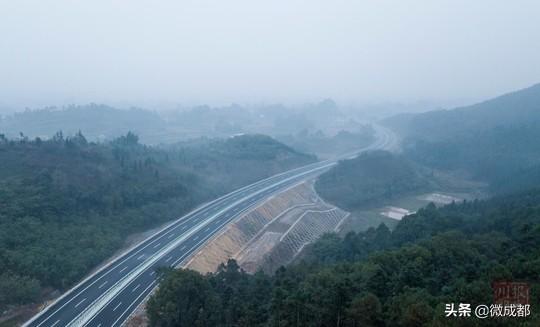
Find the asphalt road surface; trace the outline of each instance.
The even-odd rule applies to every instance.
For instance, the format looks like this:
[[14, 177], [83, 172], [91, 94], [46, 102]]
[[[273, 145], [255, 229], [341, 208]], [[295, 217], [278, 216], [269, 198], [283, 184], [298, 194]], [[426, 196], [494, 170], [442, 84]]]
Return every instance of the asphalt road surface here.
[[379, 128], [377, 141], [368, 147], [336, 159], [319, 162], [285, 172], [239, 189], [202, 206], [176, 220], [125, 253], [78, 284], [25, 324], [32, 327], [89, 326], [121, 326], [136, 308], [152, 291], [157, 285], [156, 269], [162, 267], [178, 267], [190, 258], [200, 247], [239, 215], [266, 199], [324, 171], [336, 163], [338, 159], [347, 158], [362, 151], [388, 148], [394, 140], [391, 132]]

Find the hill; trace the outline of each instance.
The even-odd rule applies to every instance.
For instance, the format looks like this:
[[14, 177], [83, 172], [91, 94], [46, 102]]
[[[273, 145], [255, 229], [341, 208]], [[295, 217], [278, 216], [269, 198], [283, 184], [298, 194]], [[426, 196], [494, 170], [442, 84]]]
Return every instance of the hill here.
[[236, 188], [266, 176], [275, 174], [284, 170], [315, 161], [317, 157], [302, 153], [268, 136], [259, 134], [247, 134], [221, 139], [202, 138], [160, 147], [165, 150], [178, 153], [181, 162], [202, 175], [207, 176], [218, 189], [224, 191]]
[[203, 144], [185, 144], [174, 149], [155, 148], [140, 144], [136, 135], [131, 133], [106, 143], [91, 143], [81, 133], [68, 137], [59, 132], [47, 140], [22, 138], [13, 141], [0, 134], [0, 269], [0, 310], [10, 305], [37, 301], [46, 289], [65, 290], [121, 247], [128, 235], [155, 227], [185, 213], [195, 206], [242, 185], [267, 177], [272, 174], [311, 162], [316, 158], [296, 152], [266, 136], [250, 135], [222, 140], [206, 140]]
[[332, 136], [326, 135], [320, 130], [314, 133], [304, 130], [296, 134], [282, 135], [277, 135], [276, 139], [297, 149], [305, 153], [315, 153], [318, 157], [327, 158], [334, 157], [341, 154], [355, 151], [368, 145], [374, 141], [375, 137], [375, 131], [371, 125], [360, 125], [352, 121], [351, 123], [356, 131], [354, 132], [343, 130]]
[[504, 192], [520, 190], [535, 187], [540, 181], [540, 129], [540, 124], [536, 123], [517, 127], [499, 127], [453, 138], [444, 141], [432, 142], [421, 140], [414, 142], [408, 142], [406, 146], [406, 156], [427, 166], [445, 170], [458, 170], [470, 174], [473, 178], [489, 182], [493, 192]]
[[527, 88], [503, 95], [474, 105], [448, 110], [440, 110], [417, 114], [404, 114], [395, 116], [386, 120], [385, 123], [400, 130], [405, 136], [414, 139], [420, 139], [432, 141], [438, 141], [447, 139], [457, 136], [465, 136], [491, 129], [499, 126], [512, 127], [518, 127], [522, 125], [540, 122], [540, 83]]
[[[160, 144], [171, 144], [179, 141], [203, 137], [227, 137], [244, 133], [260, 133], [276, 137], [280, 136], [291, 145], [304, 152], [309, 151], [314, 152], [318, 147], [313, 143], [324, 142], [323, 151], [331, 150], [334, 143], [340, 151], [345, 145], [347, 149], [352, 145], [364, 142], [368, 132], [367, 127], [359, 122], [354, 115], [342, 113], [333, 101], [327, 100], [319, 103], [303, 106], [259, 105], [242, 106], [237, 104], [214, 107], [209, 106], [179, 107], [166, 109], [160, 106], [156, 106], [157, 111], [135, 108], [123, 109], [101, 104], [73, 105], [62, 107], [47, 107], [39, 109], [29, 109], [4, 116], [0, 115], [0, 132], [11, 138], [19, 137], [21, 133], [31, 138], [39, 137], [43, 139], [53, 135], [57, 130], [62, 130], [67, 134], [72, 135], [80, 131], [91, 141], [109, 141], [130, 131], [134, 132], [139, 136], [141, 143], [153, 145]], [[323, 134], [322, 141], [304, 137], [311, 133]], [[360, 135], [341, 135], [335, 139], [331, 138], [340, 131], [346, 131]], [[300, 130], [307, 135], [301, 134], [291, 139], [283, 136], [295, 136]], [[306, 149], [300, 147], [307, 144]]]
[[531, 313], [529, 317], [489, 318], [481, 321], [483, 326], [537, 326], [540, 322], [540, 314], [534, 310], [539, 304], [536, 294], [540, 286], [540, 253], [540, 190], [534, 190], [489, 200], [453, 204], [437, 209], [433, 204], [400, 221], [393, 232], [383, 225], [360, 233], [349, 233], [343, 239], [330, 233], [309, 248], [306, 261], [277, 271], [272, 277], [261, 273], [250, 275], [240, 270], [234, 261], [230, 261], [213, 274], [203, 275], [187, 270], [164, 270], [161, 286], [148, 302], [147, 310], [152, 326], [338, 326], [477, 326], [479, 319], [473, 318], [445, 317], [445, 303], [470, 303], [473, 310], [476, 306], [494, 303], [492, 283], [496, 281], [519, 281], [529, 284], [531, 291]]
[[318, 194], [328, 201], [333, 203], [342, 208], [353, 210], [365, 204], [373, 205], [383, 200], [391, 199], [398, 196], [427, 189], [429, 185], [428, 179], [421, 173], [421, 169], [411, 161], [406, 158], [383, 151], [366, 152], [353, 159], [340, 161], [337, 165], [321, 175], [317, 181], [315, 186]]
[[399, 115], [385, 122], [394, 126], [402, 133], [404, 154], [407, 158], [432, 168], [464, 172], [472, 177], [489, 183], [493, 192], [497, 193], [514, 191], [534, 187], [540, 182], [540, 104], [540, 83], [529, 88], [501, 96], [472, 106], [443, 111], [436, 111], [415, 115]]
[[0, 131], [10, 138], [18, 137], [22, 133], [31, 138], [39, 137], [46, 138], [61, 130], [68, 135], [73, 135], [79, 131], [83, 132], [86, 138], [93, 141], [99, 140], [104, 141], [113, 139], [131, 131], [136, 133], [146, 141], [155, 141], [151, 135], [163, 130], [165, 123], [155, 112], [134, 108], [126, 110], [120, 110], [109, 106], [96, 104], [91, 104], [80, 106], [71, 106], [63, 108], [50, 107], [38, 110], [31, 110], [15, 113], [0, 120]]

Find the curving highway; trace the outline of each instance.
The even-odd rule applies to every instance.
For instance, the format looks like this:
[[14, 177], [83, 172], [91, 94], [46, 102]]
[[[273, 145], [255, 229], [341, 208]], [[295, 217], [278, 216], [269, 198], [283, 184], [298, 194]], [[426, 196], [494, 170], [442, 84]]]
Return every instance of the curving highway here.
[[239, 189], [204, 205], [171, 223], [93, 274], [82, 281], [29, 321], [24, 326], [38, 327], [83, 326], [105, 327], [122, 325], [136, 308], [152, 291], [157, 285], [156, 269], [162, 267], [176, 267], [182, 265], [205, 243], [241, 214], [269, 197], [320, 173], [336, 164], [337, 160], [347, 158], [367, 150], [392, 148], [395, 139], [390, 131], [377, 127], [377, 141], [367, 147], [356, 152], [333, 159], [314, 163], [279, 174]]

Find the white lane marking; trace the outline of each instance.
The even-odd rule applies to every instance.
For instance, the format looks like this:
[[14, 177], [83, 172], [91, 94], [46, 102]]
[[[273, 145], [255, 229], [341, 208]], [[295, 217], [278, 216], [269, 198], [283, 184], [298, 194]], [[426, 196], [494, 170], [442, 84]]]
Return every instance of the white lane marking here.
[[137, 259], [138, 260], [139, 260], [145, 257], [145, 254], [140, 255]]
[[[194, 252], [191, 251], [193, 251], [197, 248], [203, 243], [210, 239], [212, 235], [206, 235], [208, 236], [202, 238], [199, 242], [192, 247], [184, 254], [178, 259], [169, 266], [172, 268], [176, 267], [179, 264], [186, 258]], [[228, 221], [221, 221], [221, 219], [219, 219], [214, 222], [216, 223], [220, 223], [222, 224], [218, 227], [218, 231], [220, 229], [228, 223]], [[183, 246], [181, 250], [185, 249], [186, 247], [187, 246]], [[291, 189], [289, 188], [285, 188], [284, 190]], [[273, 192], [269, 192], [270, 195]], [[294, 187], [293, 185], [291, 188]]]
[[168, 240], [169, 239], [175, 236], [176, 235], [172, 233], [168, 236]]
[[140, 284], [139, 284], [133, 288], [132, 291], [133, 292], [135, 292], [140, 286]]
[[102, 323], [99, 323], [97, 326], [97, 327], [101, 327], [102, 325]]
[[86, 301], [87, 298], [84, 298], [84, 299], [77, 303], [74, 307], [76, 308], [85, 301]]
[[113, 309], [112, 311], [114, 312], [117, 308], [118, 310], [118, 308], [122, 303], [123, 302], [119, 302]]
[[161, 245], [161, 241], [160, 243], [157, 243], [157, 244], [152, 247], [155, 248], [156, 248], [160, 246]]
[[117, 319], [111, 326], [112, 327], [114, 327], [126, 313], [129, 309], [130, 310], [134, 303], [136, 303], [143, 294], [146, 293], [147, 290], [156, 284], [156, 282], [155, 280], [147, 286], [135, 299]]
[[[81, 281], [49, 305], [49, 309], [51, 307], [74, 292], [82, 285], [104, 270], [104, 274], [73, 296], [52, 313], [47, 316], [42, 322], [37, 325], [38, 327], [42, 325], [54, 315], [61, 310], [98, 281], [112, 272], [121, 265], [148, 247], [153, 243], [157, 241], [165, 235], [168, 229], [175, 229], [184, 225], [196, 216], [202, 214], [206, 211], [209, 212], [212, 207], [226, 200], [230, 196], [238, 192], [259, 186], [260, 186], [259, 182], [253, 184], [244, 186], [242, 188], [209, 202], [208, 203], [178, 219], [173, 221], [162, 229], [151, 235], [137, 245], [132, 249], [128, 250], [116, 259], [107, 264], [91, 275]], [[33, 317], [23, 325], [25, 327], [29, 325], [49, 310], [45, 309]], [[145, 245], [139, 249], [136, 248], [141, 245]], [[268, 178], [274, 178], [279, 175], [276, 175]], [[130, 251], [136, 251], [130, 255]], [[107, 271], [104, 269], [110, 269]], [[119, 263], [118, 261], [122, 259]]]
[[210, 227], [207, 227], [204, 231], [204, 232], [208, 232], [210, 229]]
[[120, 270], [119, 273], [121, 273], [127, 269], [129, 267], [127, 266], [126, 266]]
[[[192, 247], [184, 254], [178, 259], [169, 266], [173, 268], [179, 264], [181, 262], [187, 257], [197, 248], [203, 243], [207, 241], [212, 235], [206, 235], [208, 236], [202, 238], [199, 242]], [[226, 225], [228, 223], [227, 221], [223, 222], [219, 220], [217, 221], [222, 223], [220, 227], [218, 227], [218, 230], [222, 227]], [[186, 248], [185, 244], [181, 249], [182, 250]]]
[[[112, 272], [121, 265], [133, 257], [164, 236], [167, 229], [174, 229], [185, 224], [195, 215], [209, 208], [223, 200], [223, 198], [219, 198], [210, 202], [205, 206], [201, 207], [199, 212], [195, 211], [179, 219], [172, 222], [143, 241], [133, 248], [104, 266], [91, 275], [86, 278], [73, 287], [48, 306], [51, 307], [77, 290], [81, 286], [99, 273], [103, 271], [105, 273], [73, 296], [52, 313], [47, 316], [37, 327], [41, 326], [53, 316], [69, 304], [89, 288], [106, 276]], [[45, 309], [36, 315], [22, 326], [26, 327], [29, 326], [32, 322], [41, 317], [49, 310]], [[147, 242], [149, 243], [138, 249], [137, 247]], [[130, 251], [136, 251], [129, 255]], [[162, 236], [158, 234], [163, 233]], [[104, 270], [109, 269], [108, 272]], [[152, 238], [156, 238], [153, 241]]]
[[115, 283], [114, 287], [108, 291], [97, 299], [93, 301], [91, 305], [84, 312], [79, 314], [76, 318], [69, 322], [72, 324], [84, 324], [96, 314], [100, 312], [103, 307], [102, 303], [108, 302], [130, 283], [133, 279], [160, 259], [167, 253], [171, 251], [182, 242], [203, 228], [205, 224], [209, 223], [218, 216], [226, 212], [236, 205], [247, 200], [253, 196], [256, 196], [262, 193], [267, 193], [274, 189], [279, 189], [279, 185], [286, 185], [290, 182], [299, 182], [301, 177], [311, 174], [316, 171], [322, 170], [334, 165], [336, 163], [330, 163], [305, 171], [291, 177], [286, 178], [277, 182], [275, 187], [269, 187], [257, 190], [250, 196], [245, 197], [220, 210], [212, 217], [190, 230], [187, 234], [161, 249], [148, 260], [131, 271], [126, 277]]
[[[41, 326], [55, 314], [64, 308], [85, 291], [107, 275], [114, 271], [114, 269], [118, 267], [139, 253], [164, 236], [169, 229], [175, 229], [187, 223], [195, 216], [209, 210], [217, 204], [224, 201], [231, 195], [241, 191], [260, 186], [259, 182], [252, 184], [244, 187], [214, 200], [208, 203], [180, 218], [172, 222], [154, 234], [149, 236], [133, 248], [101, 268], [94, 273], [83, 280], [69, 290], [49, 305], [51, 307], [77, 290], [81, 286], [102, 271], [105, 273], [73, 296], [52, 313], [47, 316], [37, 327]], [[41, 317], [49, 311], [45, 309], [26, 322], [23, 326], [25, 327], [29, 326], [32, 322]], [[137, 247], [144, 244], [146, 244], [139, 249]], [[269, 178], [276, 178], [279, 174]], [[130, 251], [136, 251], [130, 255]], [[184, 229], [188, 226], [184, 226]]]
[[[210, 236], [207, 236], [205, 239], [203, 236], [203, 239], [197, 243], [192, 247], [184, 254], [172, 264], [169, 266], [174, 268], [176, 265], [187, 257], [193, 252], [190, 251], [192, 251], [198, 247], [207, 240]], [[183, 248], [181, 249], [183, 249], [187, 246], [183, 246]]]
[[56, 322], [51, 325], [51, 327], [53, 327], [57, 325], [60, 321], [61, 320], [57, 320]]
[[168, 257], [165, 262], [169, 262], [172, 258], [172, 256], [170, 257]]
[[150, 274], [150, 276], [152, 276], [157, 272], [154, 271], [153, 270]]
[[[227, 200], [227, 198], [236, 193], [236, 198], [243, 196], [244, 192], [254, 188], [266, 185], [274, 179], [296, 170], [308, 167], [300, 167], [291, 171], [274, 175], [268, 178], [250, 185], [241, 188], [231, 193], [212, 201], [181, 218], [172, 222], [149, 237], [138, 244], [142, 245], [147, 242], [149, 242], [138, 249], [134, 247], [135, 252], [130, 255], [128, 250], [123, 256], [119, 256], [118, 259], [124, 259], [119, 262], [119, 260], [114, 260], [80, 282], [48, 306], [50, 307], [74, 292], [82, 285], [100, 272], [105, 271], [104, 274], [73, 296], [51, 314], [48, 315], [42, 322], [37, 325], [39, 327], [53, 316], [85, 291], [110, 273], [116, 268], [136, 255], [164, 236], [167, 230], [175, 229], [183, 225], [182, 231], [188, 227], [184, 225], [191, 220], [195, 215], [200, 214], [206, 210], [209, 212], [216, 212], [218, 209], [213, 206]], [[26, 327], [49, 310], [44, 310], [23, 325]], [[104, 269], [110, 269], [107, 271]]]
[[198, 239], [198, 235], [196, 235], [193, 239], [193, 241], [196, 241]]
[[[171, 269], [175, 267], [187, 257], [198, 247], [203, 243], [210, 239], [212, 235], [206, 235], [208, 236], [203, 236], [203, 238], [196, 244], [192, 247], [184, 254], [178, 259], [170, 265]], [[220, 218], [213, 223], [217, 224], [221, 224], [218, 228], [218, 230], [225, 226], [228, 222], [227, 220], [223, 221]], [[183, 251], [186, 247], [185, 245], [179, 250]]]
[[98, 289], [100, 289], [108, 283], [108, 280], [107, 280], [99, 286]]

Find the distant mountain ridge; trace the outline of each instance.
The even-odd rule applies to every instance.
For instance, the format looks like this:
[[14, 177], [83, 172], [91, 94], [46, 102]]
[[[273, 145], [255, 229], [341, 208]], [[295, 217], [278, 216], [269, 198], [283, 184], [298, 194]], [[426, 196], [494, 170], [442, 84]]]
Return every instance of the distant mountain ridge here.
[[470, 173], [472, 177], [488, 182], [495, 193], [526, 189], [537, 186], [540, 181], [540, 84], [470, 106], [450, 110], [436, 111], [415, 115], [404, 115], [396, 116], [386, 121], [403, 135], [403, 148], [407, 157], [431, 168], [460, 171]]
[[152, 131], [164, 129], [165, 123], [156, 112], [135, 108], [123, 110], [100, 104], [89, 104], [80, 106], [70, 106], [63, 108], [50, 107], [38, 110], [29, 110], [8, 116], [0, 121], [0, 133], [4, 133], [9, 137], [16, 137], [21, 133], [32, 138], [37, 137], [46, 138], [61, 130], [67, 135], [73, 135], [81, 130], [90, 140], [111, 140], [130, 131], [135, 132], [143, 138]]
[[500, 126], [511, 127], [540, 122], [540, 83], [527, 88], [502, 95], [498, 97], [472, 105], [448, 110], [440, 110], [417, 114], [402, 114], [386, 119], [383, 123], [395, 128], [402, 133], [405, 137], [417, 139], [427, 139], [434, 141], [446, 139], [467, 134], [472, 134]]
[[321, 102], [302, 106], [264, 105], [241, 105], [235, 104], [213, 107], [205, 105], [192, 107], [178, 107], [173, 110], [151, 110], [135, 107], [123, 109], [101, 104], [72, 105], [63, 107], [47, 107], [40, 109], [31, 109], [0, 116], [0, 133], [10, 138], [20, 138], [21, 133], [30, 138], [38, 137], [45, 139], [59, 131], [69, 136], [74, 135], [81, 131], [89, 141], [109, 141], [130, 131], [138, 135], [142, 143], [150, 145], [171, 144], [184, 140], [195, 139], [201, 137], [228, 137], [243, 133], [258, 133], [274, 136], [293, 135], [304, 130], [314, 133], [321, 131], [331, 136], [342, 130], [354, 132], [362, 131], [364, 127], [357, 119], [342, 112], [335, 102], [328, 99]]

